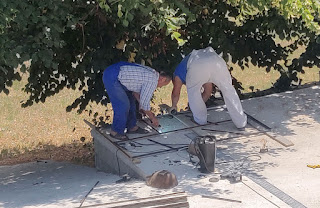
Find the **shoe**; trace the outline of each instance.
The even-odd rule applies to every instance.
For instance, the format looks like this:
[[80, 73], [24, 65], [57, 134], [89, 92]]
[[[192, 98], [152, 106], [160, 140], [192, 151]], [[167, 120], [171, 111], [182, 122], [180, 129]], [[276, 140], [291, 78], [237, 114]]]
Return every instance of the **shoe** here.
[[110, 134], [111, 137], [117, 139], [117, 140], [126, 141], [130, 139], [125, 135], [122, 135], [117, 133], [114, 135]]
[[140, 127], [139, 126], [136, 130], [132, 131], [127, 131], [127, 134], [145, 134], [150, 133], [150, 132]]
[[201, 125], [199, 124], [195, 121], [193, 117], [190, 118], [191, 122], [192, 122], [197, 125]]
[[237, 128], [238, 131], [246, 131], [245, 127], [241, 127], [243, 128]]

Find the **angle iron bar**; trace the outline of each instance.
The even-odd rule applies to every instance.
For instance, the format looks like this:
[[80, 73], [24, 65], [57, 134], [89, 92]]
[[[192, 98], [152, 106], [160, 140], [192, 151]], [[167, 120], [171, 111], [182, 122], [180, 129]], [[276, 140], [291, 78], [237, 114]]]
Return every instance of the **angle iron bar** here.
[[203, 198], [207, 198], [220, 200], [232, 202], [242, 203], [242, 201], [238, 200], [231, 199], [219, 197], [206, 195], [202, 195]]
[[[227, 137], [225, 138], [217, 139], [216, 142], [225, 141], [226, 140], [233, 139], [245, 136], [243, 135], [239, 135], [237, 136]], [[264, 132], [255, 132], [250, 134], [246, 135], [248, 136], [250, 136], [262, 134], [266, 133]]]
[[269, 130], [273, 129], [272, 128], [263, 123], [252, 116], [245, 112], [244, 112], [249, 118], [260, 125]]
[[99, 182], [98, 180], [95, 184], [89, 191], [81, 201], [80, 206], [79, 204], [79, 208], [83, 206], [82, 205], [88, 196], [98, 184]]
[[249, 136], [259, 134], [263, 134], [268, 132], [270, 131], [264, 131], [257, 129], [255, 129], [259, 131], [257, 132], [249, 132], [243, 133], [239, 132], [229, 131], [218, 130], [212, 129], [202, 128], [202, 130], [211, 131], [222, 132], [229, 133], [233, 133], [239, 135], [245, 136]]
[[160, 142], [154, 141], [156, 140], [149, 139], [147, 140], [163, 146], [171, 149], [174, 149], [174, 147], [172, 147], [166, 144], [164, 144]]
[[247, 135], [245, 133], [232, 131], [228, 131], [222, 130], [212, 129], [202, 128], [202, 130], [210, 131], [219, 132], [230, 133], [242, 135]]
[[150, 156], [163, 153], [174, 151], [178, 151], [181, 150], [186, 149], [189, 147], [187, 146], [181, 146], [183, 147], [168, 149], [169, 150], [164, 150], [156, 151], [152, 152], [139, 155], [134, 156], [132, 157], [133, 159], [138, 158], [147, 157], [145, 156]]

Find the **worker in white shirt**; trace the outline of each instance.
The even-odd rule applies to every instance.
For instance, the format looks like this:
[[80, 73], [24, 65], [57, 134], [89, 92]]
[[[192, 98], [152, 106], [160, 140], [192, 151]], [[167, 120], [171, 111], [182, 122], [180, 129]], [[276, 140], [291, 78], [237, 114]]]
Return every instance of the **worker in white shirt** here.
[[237, 128], [242, 129], [247, 125], [247, 117], [243, 110], [240, 100], [232, 84], [232, 79], [227, 67], [226, 62], [210, 47], [198, 50], [194, 50], [182, 60], [175, 70], [173, 77], [173, 85], [174, 85], [171, 97], [172, 99], [172, 105], [169, 111], [177, 110], [177, 104], [179, 100], [181, 88], [183, 84], [186, 84], [188, 97], [189, 107], [193, 114], [194, 121], [199, 124], [202, 125], [207, 123], [207, 109], [205, 103], [210, 97], [213, 90], [213, 84], [217, 86], [222, 93], [224, 101], [233, 122]]
[[110, 136], [120, 140], [126, 140], [128, 139], [124, 132], [126, 128], [128, 133], [147, 133], [147, 131], [137, 126], [135, 98], [139, 103], [139, 107], [149, 118], [155, 127], [159, 126], [159, 121], [151, 111], [150, 108], [150, 102], [153, 94], [156, 88], [164, 86], [170, 83], [172, 77], [164, 73], [160, 73], [149, 67], [133, 63], [124, 62], [120, 62], [107, 67], [103, 74], [103, 82], [114, 111], [113, 124], [112, 122]]

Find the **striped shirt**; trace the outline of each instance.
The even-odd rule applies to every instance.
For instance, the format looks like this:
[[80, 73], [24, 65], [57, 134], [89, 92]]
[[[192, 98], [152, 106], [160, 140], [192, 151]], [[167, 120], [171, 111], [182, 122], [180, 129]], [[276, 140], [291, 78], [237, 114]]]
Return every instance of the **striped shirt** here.
[[149, 67], [136, 64], [131, 64], [127, 65], [124, 65], [120, 66], [120, 71], [118, 77], [118, 79], [122, 85], [123, 85], [130, 91], [140, 93], [140, 107], [141, 109], [149, 111], [151, 109], [150, 104], [151, 99], [153, 94], [156, 89], [158, 82], [159, 77], [159, 73], [155, 70]]

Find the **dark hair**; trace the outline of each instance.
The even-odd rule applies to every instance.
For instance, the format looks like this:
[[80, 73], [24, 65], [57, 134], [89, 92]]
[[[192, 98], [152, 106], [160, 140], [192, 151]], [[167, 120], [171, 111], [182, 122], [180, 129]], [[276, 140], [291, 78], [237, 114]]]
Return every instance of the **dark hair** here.
[[159, 75], [167, 78], [165, 79], [172, 80], [172, 75], [164, 71], [162, 71], [158, 74], [161, 74]]

